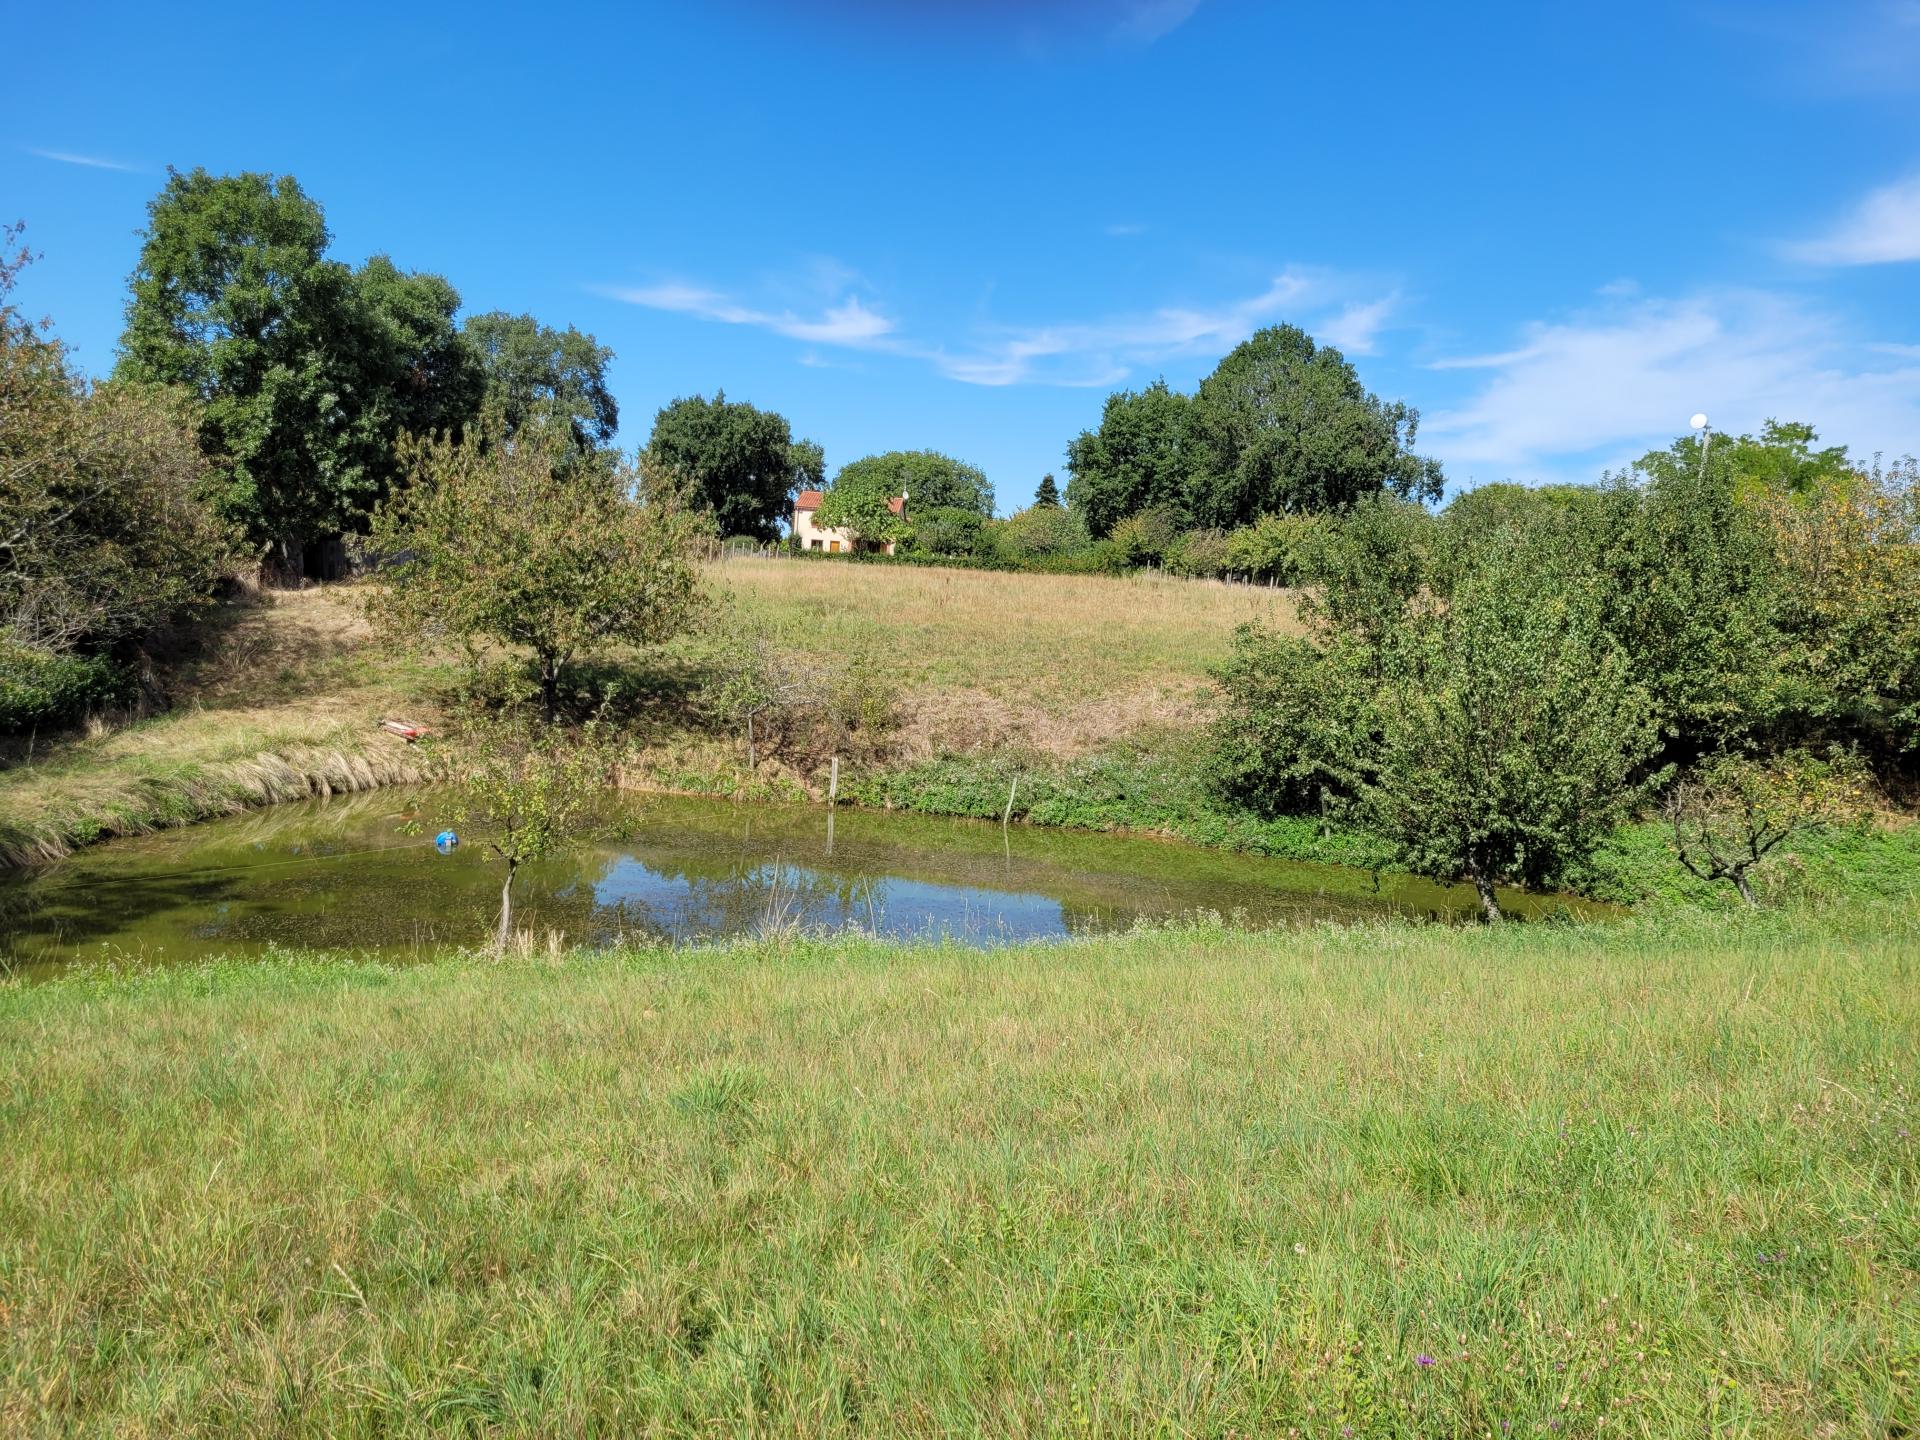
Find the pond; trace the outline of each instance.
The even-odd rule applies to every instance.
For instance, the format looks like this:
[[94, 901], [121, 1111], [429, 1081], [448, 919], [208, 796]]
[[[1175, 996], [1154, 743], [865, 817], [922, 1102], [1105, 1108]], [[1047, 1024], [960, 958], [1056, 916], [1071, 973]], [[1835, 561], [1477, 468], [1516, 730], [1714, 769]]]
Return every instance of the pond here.
[[[1126, 929], [1139, 922], [1212, 912], [1254, 927], [1399, 914], [1465, 919], [1473, 915], [1472, 892], [1399, 876], [1221, 852], [1162, 840], [843, 809], [748, 806], [713, 799], [631, 796], [609, 818], [608, 838], [523, 869], [516, 885], [516, 928], [601, 945], [624, 937], [684, 941], [786, 930], [829, 931], [852, 928], [897, 938], [945, 938], [976, 945]], [[437, 854], [430, 837], [444, 825], [444, 802], [433, 790], [398, 790], [294, 804], [173, 831], [106, 842], [33, 876], [0, 882], [0, 962], [34, 972], [83, 958], [138, 958], [153, 962], [260, 953], [272, 947], [337, 947], [400, 956], [486, 941], [495, 914], [502, 866], [475, 837], [449, 855]], [[1516, 914], [1597, 910], [1579, 901], [1504, 895]]]

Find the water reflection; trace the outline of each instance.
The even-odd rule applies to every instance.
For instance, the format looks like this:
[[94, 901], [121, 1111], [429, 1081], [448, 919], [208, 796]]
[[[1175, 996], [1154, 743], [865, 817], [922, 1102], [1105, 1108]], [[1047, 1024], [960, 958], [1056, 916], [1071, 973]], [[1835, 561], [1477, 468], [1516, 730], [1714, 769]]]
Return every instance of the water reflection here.
[[[1143, 839], [818, 808], [760, 809], [698, 799], [645, 798], [610, 818], [621, 838], [524, 869], [517, 909], [519, 926], [587, 943], [856, 928], [892, 937], [946, 936], [974, 945], [1128, 927], [1140, 920], [1210, 911], [1260, 926], [1319, 918], [1354, 919], [1394, 912], [1466, 917], [1473, 907], [1467, 891], [1333, 867], [1281, 862]], [[497, 899], [500, 870], [473, 836], [452, 856], [437, 855], [428, 837], [443, 823], [434, 792], [389, 792], [288, 806], [178, 831], [101, 845], [31, 879], [0, 884], [0, 957], [15, 966], [56, 964], [84, 956], [134, 954], [153, 959], [257, 953], [271, 946], [341, 947], [403, 953], [484, 941]], [[1514, 897], [1522, 914], [1562, 903]]]

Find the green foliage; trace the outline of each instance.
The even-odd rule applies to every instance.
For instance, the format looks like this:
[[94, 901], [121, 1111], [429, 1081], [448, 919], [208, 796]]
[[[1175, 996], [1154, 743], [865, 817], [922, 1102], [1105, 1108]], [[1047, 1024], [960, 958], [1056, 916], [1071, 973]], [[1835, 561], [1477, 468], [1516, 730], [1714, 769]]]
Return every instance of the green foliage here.
[[1472, 881], [1489, 918], [1498, 918], [1494, 884], [1551, 885], [1588, 857], [1646, 787], [1632, 779], [1658, 743], [1650, 698], [1633, 678], [1630, 658], [1604, 628], [1598, 595], [1560, 570], [1549, 547], [1516, 537], [1457, 587], [1446, 605], [1415, 608], [1391, 639], [1390, 661], [1377, 698], [1381, 739], [1359, 803], [1369, 825], [1394, 843], [1408, 869], [1436, 879]]
[[990, 521], [975, 510], [951, 506], [931, 509], [916, 508], [911, 521], [910, 546], [914, 553], [927, 556], [987, 558], [995, 553], [994, 543], [988, 532]]
[[1036, 506], [1057, 507], [1061, 505], [1061, 496], [1053, 475], [1049, 473], [1045, 475], [1037, 488], [1034, 502]]
[[1085, 550], [1090, 542], [1085, 524], [1078, 513], [1056, 505], [1050, 506], [1037, 503], [992, 526], [998, 551], [1010, 558], [1025, 561], [1072, 554]]
[[1107, 397], [1098, 431], [1084, 431], [1068, 446], [1067, 459], [1070, 478], [1067, 503], [1084, 518], [1091, 536], [1104, 539], [1124, 518], [1152, 507], [1170, 508], [1185, 525], [1191, 517], [1187, 483], [1192, 464], [1188, 451], [1189, 398], [1159, 380], [1140, 392], [1121, 391]]
[[572, 736], [550, 721], [535, 720], [522, 706], [496, 711], [472, 708], [460, 718], [450, 740], [450, 765], [458, 778], [454, 815], [463, 823], [481, 825], [486, 846], [505, 864], [495, 948], [504, 952], [512, 933], [512, 885], [520, 866], [554, 854], [578, 838], [595, 817], [596, 801], [605, 788], [612, 765], [595, 724]]
[[1169, 573], [1194, 578], [1218, 578], [1231, 570], [1232, 549], [1228, 533], [1217, 529], [1201, 529], [1187, 532], [1176, 537], [1165, 553], [1164, 564]]
[[1339, 631], [1357, 636], [1373, 656], [1376, 674], [1390, 637], [1413, 602], [1429, 586], [1434, 570], [1434, 519], [1419, 504], [1376, 493], [1359, 500], [1344, 512], [1321, 517], [1306, 533], [1298, 554], [1303, 581], [1317, 587], [1317, 594], [1303, 602], [1303, 613]]
[[[896, 451], [862, 458], [842, 468], [825, 494], [816, 519], [824, 527], [845, 529], [860, 543], [877, 545], [905, 538], [922, 513], [964, 510], [986, 519], [992, 515], [993, 489], [981, 469], [934, 451]], [[896, 513], [888, 503], [901, 495], [907, 497], [902, 513]]]
[[106, 656], [48, 652], [15, 646], [0, 639], [0, 734], [19, 734], [69, 725], [92, 713], [130, 702], [136, 690], [129, 672]]
[[10, 296], [28, 254], [9, 251], [18, 231], [8, 230], [0, 252], [0, 652], [7, 656], [0, 730], [58, 723], [120, 697], [119, 668], [102, 656], [206, 605], [216, 579], [233, 558], [235, 536], [215, 518], [205, 496], [209, 471], [195, 438], [192, 398], [175, 389], [118, 381], [90, 389], [73, 373], [60, 340], [21, 317]]
[[453, 333], [456, 292], [439, 277], [403, 274], [382, 256], [357, 273], [325, 256], [329, 237], [320, 208], [292, 178], [255, 173], [222, 176], [174, 171], [152, 204], [132, 287], [117, 376], [132, 382], [183, 386], [200, 401], [199, 442], [218, 473], [214, 494], [222, 512], [259, 545], [275, 545], [281, 567], [297, 570], [303, 545], [318, 537], [359, 528], [395, 474], [394, 445], [403, 428], [449, 424], [467, 414], [478, 391], [469, 353]]
[[1160, 564], [1174, 547], [1180, 533], [1177, 513], [1171, 507], [1157, 506], [1129, 516], [1114, 526], [1109, 538], [1123, 565], [1135, 567]]
[[1335, 348], [1317, 345], [1303, 330], [1285, 325], [1263, 329], [1235, 348], [1200, 385], [1192, 403], [1188, 434], [1193, 478], [1191, 517], [1194, 523], [1230, 528], [1272, 513], [1330, 510], [1383, 490], [1405, 499], [1437, 499], [1442, 485], [1439, 463], [1412, 454], [1419, 413], [1401, 402], [1384, 402], [1364, 389], [1352, 365]]
[[[469, 317], [460, 331], [466, 347], [476, 361], [483, 389], [468, 412], [477, 413], [483, 406], [499, 416], [507, 437], [530, 425], [544, 428], [563, 423], [580, 453], [587, 454], [611, 441], [618, 427], [618, 406], [606, 383], [606, 369], [615, 352], [570, 325], [564, 332], [545, 325], [531, 316], [495, 311]], [[412, 434], [424, 434], [443, 426], [407, 426]]]
[[1292, 586], [1303, 583], [1309, 572], [1308, 560], [1321, 517], [1303, 514], [1277, 514], [1262, 517], [1227, 534], [1227, 572], [1253, 580]]
[[1868, 811], [1868, 779], [1857, 758], [1842, 752], [1821, 759], [1797, 749], [1763, 762], [1735, 754], [1716, 755], [1676, 783], [1666, 796], [1664, 813], [1671, 830], [1673, 850], [1681, 865], [1699, 880], [1728, 882], [1748, 905], [1758, 904], [1751, 877], [1792, 836], [1808, 829], [1858, 822]]
[[1811, 424], [1766, 420], [1758, 437], [1740, 436], [1725, 442], [1728, 467], [1736, 482], [1780, 494], [1807, 495], [1833, 484], [1847, 482], [1855, 472], [1845, 446], [1830, 446], [1816, 451], [1812, 448], [1818, 434]]
[[658, 412], [644, 458], [649, 468], [678, 478], [685, 502], [711, 515], [719, 534], [751, 536], [764, 542], [776, 539], [797, 490], [818, 485], [825, 470], [822, 448], [812, 441], [795, 441], [785, 417], [743, 402], [729, 402], [721, 390], [711, 400], [699, 395], [678, 398]]
[[687, 517], [664, 500], [633, 502], [635, 477], [624, 469], [578, 464], [570, 432], [560, 425], [525, 428], [509, 439], [492, 416], [473, 435], [409, 441], [402, 450], [409, 477], [375, 516], [375, 542], [395, 560], [375, 594], [375, 615], [389, 631], [418, 640], [453, 639], [473, 648], [486, 641], [520, 646], [531, 653], [549, 716], [558, 704], [563, 671], [571, 661], [609, 643], [656, 643], [681, 629], [697, 603], [697, 580], [686, 553]]
[[1285, 813], [1325, 813], [1332, 803], [1351, 801], [1371, 775], [1379, 727], [1369, 654], [1351, 643], [1318, 644], [1249, 624], [1236, 630], [1232, 654], [1215, 672], [1222, 707], [1212, 724], [1205, 773], [1212, 790], [1231, 803], [1268, 818]]

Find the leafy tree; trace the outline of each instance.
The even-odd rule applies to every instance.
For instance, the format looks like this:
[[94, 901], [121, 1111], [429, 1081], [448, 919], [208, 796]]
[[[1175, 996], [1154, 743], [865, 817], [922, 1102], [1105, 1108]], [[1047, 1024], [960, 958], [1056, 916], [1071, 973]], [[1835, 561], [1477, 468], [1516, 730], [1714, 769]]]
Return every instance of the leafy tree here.
[[206, 604], [215, 581], [232, 560], [236, 538], [204, 498], [210, 473], [195, 436], [192, 398], [177, 390], [118, 381], [89, 389], [73, 370], [59, 339], [23, 318], [10, 296], [28, 254], [13, 249], [19, 232], [10, 228], [0, 244], [0, 688], [13, 697], [0, 705], [0, 729], [61, 720], [118, 691], [111, 651]]
[[545, 325], [530, 315], [496, 311], [469, 317], [461, 333], [482, 377], [484, 406], [497, 412], [509, 438], [527, 424], [565, 421], [575, 447], [584, 454], [610, 442], [618, 428], [618, 408], [606, 382], [606, 369], [615, 352], [570, 325], [564, 332]]
[[1180, 532], [1180, 521], [1176, 511], [1167, 506], [1153, 506], [1128, 517], [1114, 527], [1109, 537], [1123, 564], [1130, 566], [1158, 565], [1175, 545]]
[[721, 534], [775, 540], [797, 489], [818, 485], [825, 470], [822, 447], [811, 441], [794, 442], [788, 421], [778, 413], [727, 400], [722, 390], [711, 401], [699, 395], [679, 398], [658, 412], [646, 451], [649, 467], [679, 476], [688, 503], [711, 514]]
[[966, 509], [988, 518], [993, 513], [994, 491], [984, 472], [974, 466], [936, 451], [897, 451], [865, 457], [843, 467], [826, 499], [846, 485], [845, 498], [880, 496], [885, 498], [907, 495], [909, 515], [932, 509]]
[[376, 615], [388, 629], [412, 639], [507, 643], [530, 651], [547, 716], [557, 713], [564, 670], [576, 658], [608, 643], [654, 643], [678, 631], [695, 608], [698, 583], [686, 555], [687, 517], [666, 502], [634, 503], [635, 477], [626, 469], [579, 465], [571, 431], [558, 423], [524, 428], [509, 438], [499, 417], [490, 415], [467, 436], [410, 440], [402, 447], [407, 479], [375, 516], [375, 542], [396, 558], [376, 596]]
[[1034, 502], [1036, 506], [1059, 508], [1061, 504], [1061, 497], [1053, 475], [1049, 473], [1044, 476], [1037, 489]]
[[612, 764], [594, 723], [578, 735], [569, 735], [556, 723], [533, 719], [521, 706], [495, 712], [475, 711], [465, 716], [452, 733], [453, 767], [458, 779], [454, 810], [460, 822], [482, 826], [486, 846], [505, 864], [494, 948], [504, 954], [512, 935], [513, 885], [521, 866], [553, 854], [580, 836], [596, 818], [596, 799], [604, 790]]
[[1758, 437], [1741, 436], [1724, 443], [1728, 465], [1737, 482], [1780, 493], [1805, 495], [1834, 482], [1845, 482], [1854, 472], [1845, 446], [1830, 446], [1816, 451], [1812, 448], [1818, 434], [1811, 424], [1766, 420]]
[[1121, 391], [1108, 396], [1097, 431], [1083, 431], [1068, 447], [1068, 504], [1081, 515], [1094, 538], [1106, 538], [1123, 519], [1152, 507], [1171, 509], [1181, 527], [1191, 524], [1189, 417], [1192, 402], [1161, 379], [1139, 392]]
[[1677, 858], [1690, 873], [1707, 882], [1727, 881], [1749, 907], [1758, 903], [1750, 878], [1789, 837], [1808, 829], [1851, 821], [1865, 813], [1866, 777], [1855, 758], [1842, 754], [1823, 760], [1796, 749], [1766, 764], [1734, 754], [1718, 754], [1672, 787], [1664, 803]]
[[1327, 517], [1308, 515], [1270, 515], [1228, 532], [1226, 572], [1258, 581], [1269, 581], [1288, 586], [1302, 583], [1308, 571], [1308, 557], [1319, 526], [1327, 522]]
[[1232, 351], [1200, 385], [1192, 403], [1189, 436], [1193, 479], [1191, 517], [1194, 522], [1232, 528], [1266, 514], [1334, 509], [1381, 490], [1403, 498], [1430, 501], [1441, 495], [1442, 479], [1438, 462], [1412, 454], [1419, 413], [1401, 402], [1384, 402], [1364, 389], [1354, 369], [1336, 348], [1320, 346], [1295, 326], [1263, 328]]
[[[912, 530], [902, 503], [896, 508], [901, 492], [896, 486], [894, 471], [888, 466], [861, 461], [843, 467], [823, 496], [815, 521], [819, 526], [843, 530], [858, 544], [879, 546], [905, 538]], [[955, 507], [928, 507], [940, 511]]]
[[1319, 588], [1302, 602], [1304, 612], [1338, 630], [1354, 634], [1373, 658], [1373, 672], [1380, 675], [1386, 650], [1409, 608], [1433, 578], [1433, 519], [1424, 507], [1377, 492], [1356, 502], [1347, 512], [1319, 517], [1299, 553], [1303, 580]]
[[994, 526], [998, 547], [1016, 559], [1035, 559], [1075, 553], [1086, 549], [1090, 543], [1085, 523], [1077, 513], [1058, 506], [1047, 506], [1037, 502], [1034, 506], [1014, 514]]
[[1633, 680], [1629, 657], [1607, 632], [1593, 588], [1570, 579], [1547, 550], [1515, 539], [1456, 589], [1447, 603], [1417, 609], [1395, 639], [1392, 665], [1378, 692], [1379, 744], [1360, 798], [1362, 813], [1395, 847], [1409, 870], [1438, 880], [1472, 882], [1487, 920], [1499, 919], [1496, 884], [1550, 885], [1587, 857], [1645, 787], [1632, 779], [1654, 749], [1657, 737], [1650, 698]]
[[359, 527], [394, 475], [394, 444], [402, 427], [449, 421], [470, 405], [475, 386], [450, 331], [458, 296], [438, 277], [403, 275], [381, 256], [358, 275], [325, 255], [329, 237], [320, 208], [292, 178], [253, 173], [220, 177], [200, 170], [175, 172], [151, 204], [115, 374], [126, 381], [184, 386], [201, 401], [200, 442], [216, 468], [214, 499], [257, 545], [273, 547], [281, 570], [298, 571], [308, 541]]

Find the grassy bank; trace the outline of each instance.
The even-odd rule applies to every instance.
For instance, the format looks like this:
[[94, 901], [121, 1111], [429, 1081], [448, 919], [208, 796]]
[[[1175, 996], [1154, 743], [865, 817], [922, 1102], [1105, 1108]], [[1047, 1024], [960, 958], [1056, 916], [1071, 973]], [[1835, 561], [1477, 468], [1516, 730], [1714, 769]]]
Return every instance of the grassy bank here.
[[[1233, 627], [1250, 617], [1285, 623], [1291, 612], [1284, 593], [1152, 578], [1056, 577], [741, 560], [709, 570], [709, 588], [796, 657], [866, 652], [878, 658], [898, 692], [899, 724], [868, 764], [873, 771], [959, 754], [1075, 759], [1145, 733], [1191, 731], [1208, 665], [1224, 653]], [[100, 838], [187, 822], [274, 800], [400, 781], [417, 776], [420, 757], [376, 727], [391, 715], [430, 722], [456, 673], [453, 664], [412, 656], [376, 642], [361, 615], [359, 586], [259, 594], [218, 612], [194, 652], [177, 660], [167, 677], [173, 708], [144, 719], [15, 747], [0, 774], [0, 866], [55, 856]], [[634, 719], [632, 778], [666, 788], [795, 796], [818, 779], [775, 762], [748, 776], [739, 737], [717, 731], [688, 703], [702, 644], [697, 636], [625, 662], [645, 699]]]
[[1512, 933], [1386, 927], [1260, 937], [1195, 929], [993, 953], [821, 943], [392, 970], [339, 957], [0, 987], [0, 1092], [9, 1162], [0, 1172], [0, 1428], [10, 1434], [743, 1433], [791, 1434], [1886, 1435], [1920, 1403], [1919, 913], [1887, 908]]

